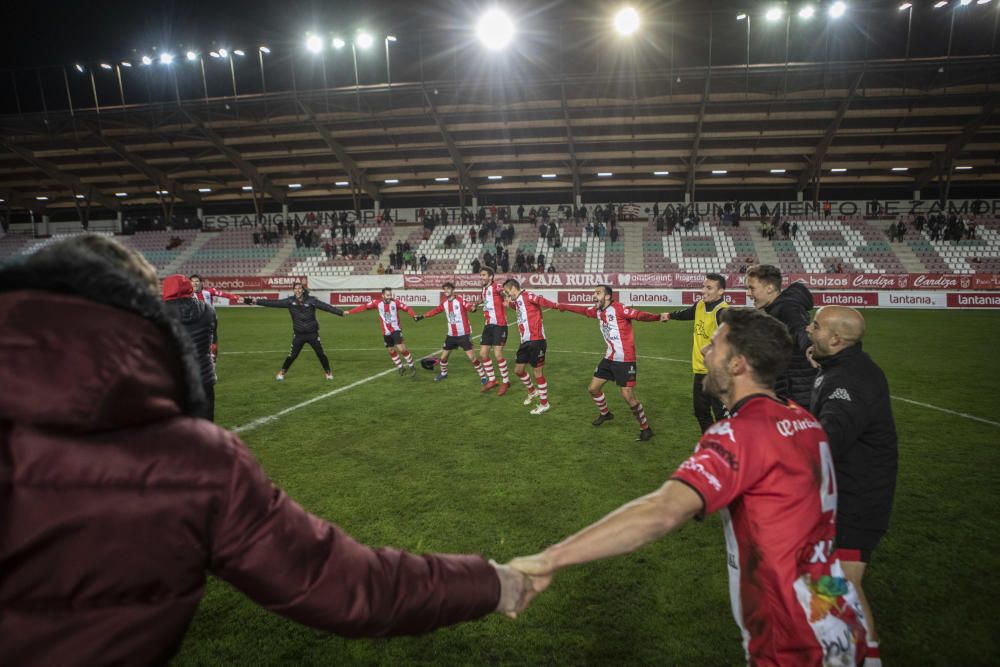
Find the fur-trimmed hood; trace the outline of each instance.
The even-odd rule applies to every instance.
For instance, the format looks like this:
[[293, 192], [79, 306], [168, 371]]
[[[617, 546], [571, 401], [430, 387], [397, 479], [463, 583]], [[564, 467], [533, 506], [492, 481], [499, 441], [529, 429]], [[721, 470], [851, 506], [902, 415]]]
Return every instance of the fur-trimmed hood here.
[[188, 338], [179, 323], [169, 316], [160, 297], [136, 278], [84, 249], [65, 249], [57, 255], [43, 253], [0, 267], [0, 402], [0, 420], [46, 428], [90, 432], [137, 426], [172, 416], [197, 414], [205, 399]]

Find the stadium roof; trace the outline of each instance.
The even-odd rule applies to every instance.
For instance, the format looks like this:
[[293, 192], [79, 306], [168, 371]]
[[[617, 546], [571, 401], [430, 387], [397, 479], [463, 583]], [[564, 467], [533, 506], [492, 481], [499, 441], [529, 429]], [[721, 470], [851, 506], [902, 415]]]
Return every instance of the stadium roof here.
[[[402, 66], [382, 55], [383, 72], [344, 77], [343, 63], [321, 54], [321, 69], [298, 52], [281, 56], [281, 47], [212, 59], [198, 52], [191, 63], [125, 68], [115, 61], [37, 70], [65, 85], [60, 105], [51, 94], [45, 107], [0, 115], [0, 197], [15, 208], [70, 209], [87, 202], [110, 209], [175, 201], [181, 206], [256, 200], [279, 202], [356, 197], [381, 200], [463, 198], [508, 193], [640, 191], [698, 199], [719, 188], [779, 191], [812, 198], [815, 185], [938, 191], [943, 183], [972, 184], [996, 192], [1000, 183], [1000, 91], [995, 39], [979, 53], [968, 52], [973, 36], [963, 36], [964, 52], [956, 54], [949, 34], [947, 53], [916, 55], [908, 34], [905, 54], [893, 55], [885, 43], [869, 47], [869, 39], [839, 49], [840, 33], [828, 24], [813, 35], [826, 42], [817, 58], [815, 43], [792, 38], [792, 19], [759, 49], [747, 21], [724, 9], [663, 23], [674, 34], [666, 46], [651, 38], [630, 48], [594, 57], [586, 45], [549, 44], [486, 59], [470, 45], [435, 50], [424, 32], [399, 36]], [[873, 10], [849, 30], [873, 30], [883, 16]], [[708, 23], [704, 54], [685, 26], [701, 28]], [[221, 64], [213, 80], [199, 75], [199, 68]], [[789, 57], [772, 61], [774, 40]], [[15, 92], [23, 89], [22, 73], [11, 75]], [[897, 18], [895, 7], [880, 7], [885, 16]], [[381, 36], [376, 47], [398, 48]]]

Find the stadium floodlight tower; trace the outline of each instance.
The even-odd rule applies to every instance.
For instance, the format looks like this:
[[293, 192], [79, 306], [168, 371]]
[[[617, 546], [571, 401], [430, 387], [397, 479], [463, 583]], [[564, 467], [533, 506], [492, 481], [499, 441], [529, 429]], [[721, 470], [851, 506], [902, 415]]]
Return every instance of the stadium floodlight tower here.
[[317, 54], [323, 51], [324, 44], [322, 39], [316, 34], [311, 33], [306, 35], [305, 48], [312, 53]]
[[771, 6], [766, 12], [765, 17], [767, 21], [771, 22], [775, 22], [781, 19], [784, 15], [784, 11], [782, 7], [776, 6]]
[[847, 7], [845, 2], [837, 1], [832, 4], [828, 10], [828, 13], [831, 18], [836, 19], [842, 17], [846, 11]]
[[632, 6], [626, 6], [619, 10], [614, 17], [614, 26], [617, 32], [623, 36], [632, 36], [639, 28], [641, 23], [639, 14]]
[[500, 9], [495, 7], [486, 11], [476, 24], [476, 35], [483, 45], [490, 51], [500, 51], [506, 48], [514, 38], [516, 31], [514, 23], [507, 13]]

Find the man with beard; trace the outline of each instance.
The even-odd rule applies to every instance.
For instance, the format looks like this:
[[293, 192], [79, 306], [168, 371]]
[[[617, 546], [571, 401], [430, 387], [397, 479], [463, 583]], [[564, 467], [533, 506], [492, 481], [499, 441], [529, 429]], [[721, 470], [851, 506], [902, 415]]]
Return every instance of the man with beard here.
[[[407, 312], [415, 321], [417, 317], [412, 308], [395, 298], [391, 288], [386, 287], [381, 290], [381, 299], [373, 299], [367, 304], [358, 306], [346, 312], [345, 316], [362, 313], [366, 310], [377, 309], [385, 346], [400, 375], [404, 376], [408, 367], [411, 377], [415, 377], [416, 371], [412, 356], [405, 344], [399, 318], [399, 311]], [[407, 365], [406, 369], [403, 364], [404, 359]]]
[[501, 397], [510, 389], [510, 382], [507, 363], [503, 353], [508, 335], [508, 326], [504, 302], [505, 294], [501, 285], [494, 280], [495, 273], [492, 268], [486, 267], [478, 272], [482, 281], [484, 325], [479, 353], [479, 357], [488, 377], [488, 381], [480, 391], [484, 393], [498, 386], [494, 372], [493, 362], [490, 358], [490, 350], [496, 360], [501, 380], [496, 394]]
[[636, 440], [646, 442], [655, 435], [647, 419], [643, 406], [634, 393], [637, 376], [636, 351], [632, 324], [634, 320], [654, 322], [669, 320], [669, 314], [656, 315], [627, 307], [614, 300], [613, 289], [607, 285], [599, 285], [594, 292], [595, 305], [590, 307], [559, 304], [559, 311], [571, 312], [597, 319], [607, 347], [606, 355], [598, 364], [588, 389], [599, 411], [599, 416], [591, 423], [596, 427], [614, 418], [608, 407], [603, 387], [608, 380], [614, 380], [619, 387], [622, 397], [629, 406], [640, 426], [640, 432]]
[[898, 445], [887, 380], [883, 372], [861, 348], [866, 322], [857, 310], [839, 306], [828, 306], [818, 311], [807, 330], [813, 345], [806, 351], [821, 369], [812, 391], [811, 412], [817, 416], [828, 436], [836, 474], [838, 500], [835, 548], [846, 575], [858, 592], [867, 622], [869, 661], [866, 665], [874, 665], [879, 648], [870, 607], [860, 583], [873, 552], [888, 529], [898, 468]]
[[776, 397], [772, 388], [776, 375], [785, 368], [792, 343], [784, 325], [760, 311], [730, 309], [704, 352], [707, 371], [705, 389], [729, 406], [731, 417], [716, 423], [701, 437], [693, 455], [685, 460], [661, 488], [627, 504], [597, 522], [536, 555], [512, 560], [509, 565], [533, 578], [525, 603], [549, 585], [554, 574], [565, 567], [632, 552], [693, 520], [715, 512], [721, 513], [726, 539], [732, 610], [742, 635], [747, 662], [757, 665], [859, 665], [865, 658], [866, 648], [863, 614], [855, 592], [833, 550], [837, 500], [832, 458], [821, 426], [804, 408]]
[[287, 372], [305, 344], [310, 344], [323, 367], [327, 381], [333, 379], [329, 361], [323, 349], [319, 335], [319, 325], [315, 315], [317, 309], [344, 317], [344, 311], [325, 303], [310, 295], [301, 282], [295, 281], [293, 285], [293, 296], [277, 300], [270, 300], [247, 297], [243, 301], [259, 306], [281, 308], [287, 308], [291, 316], [293, 327], [293, 338], [290, 351], [276, 377], [277, 381], [284, 381]]
[[755, 265], [748, 270], [746, 276], [747, 291], [755, 306], [785, 324], [794, 341], [786, 373], [778, 375], [774, 389], [778, 396], [788, 397], [804, 407], [809, 405], [813, 383], [817, 372], [806, 357], [805, 351], [811, 345], [806, 329], [809, 323], [813, 301], [811, 293], [802, 283], [793, 283], [781, 291], [782, 278], [780, 269], [771, 265]]

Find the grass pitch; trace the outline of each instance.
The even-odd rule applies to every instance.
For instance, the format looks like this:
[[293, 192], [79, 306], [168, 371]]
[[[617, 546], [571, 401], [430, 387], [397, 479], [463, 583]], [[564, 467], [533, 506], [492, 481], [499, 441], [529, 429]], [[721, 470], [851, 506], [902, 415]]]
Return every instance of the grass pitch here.
[[[508, 396], [480, 395], [478, 379], [464, 355], [453, 353], [448, 382], [432, 383], [433, 374], [419, 368], [416, 379], [388, 373], [241, 434], [273, 480], [309, 511], [337, 523], [362, 542], [417, 551], [480, 553], [501, 561], [540, 550], [630, 500], [659, 486], [690, 452], [699, 434], [691, 409], [690, 323], [637, 323], [638, 392], [657, 436], [647, 443], [633, 442], [639, 427], [610, 382], [605, 388], [615, 420], [596, 429], [589, 424], [597, 412], [585, 388], [604, 349], [596, 323], [575, 314], [545, 313], [549, 347], [546, 369], [553, 409], [542, 416], [529, 416], [517, 378]], [[496, 616], [415, 638], [351, 641], [294, 624], [260, 608], [223, 582], [212, 580], [175, 665], [242, 664], [402, 664], [733, 665], [743, 663], [738, 631], [730, 613], [721, 522], [711, 516], [631, 555], [567, 570], [516, 622]], [[1000, 427], [897, 400], [893, 404], [900, 440], [900, 470], [892, 527], [870, 565], [866, 581], [887, 665], [995, 665], [1000, 625], [995, 614], [1000, 524], [997, 517]], [[290, 344], [291, 326], [285, 311], [220, 308], [220, 350], [217, 422], [232, 429], [391, 368], [374, 313], [342, 319], [320, 313], [321, 333], [336, 379], [327, 383], [311, 350], [306, 347], [282, 384], [273, 380]], [[868, 311], [865, 348], [888, 374], [892, 395], [999, 422], [997, 342], [1000, 338], [1000, 312]], [[406, 339], [416, 359], [439, 348], [445, 335], [443, 321], [404, 322]], [[507, 358], [517, 349], [515, 326]]]

